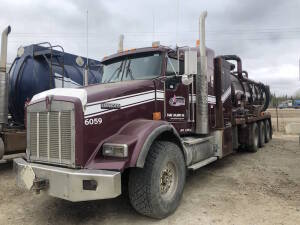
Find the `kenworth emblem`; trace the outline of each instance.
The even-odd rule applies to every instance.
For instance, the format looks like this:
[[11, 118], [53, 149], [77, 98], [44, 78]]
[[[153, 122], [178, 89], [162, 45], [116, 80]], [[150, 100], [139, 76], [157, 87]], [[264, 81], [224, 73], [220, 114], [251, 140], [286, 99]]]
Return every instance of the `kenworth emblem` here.
[[46, 101], [46, 107], [47, 111], [50, 111], [51, 109], [51, 103], [53, 98], [52, 94], [51, 96], [46, 96], [45, 103]]
[[121, 104], [115, 103], [101, 103], [101, 109], [120, 109], [121, 108]]
[[176, 107], [181, 106], [185, 106], [185, 98], [181, 96], [178, 96], [174, 95], [171, 99], [170, 97], [169, 104], [170, 106], [174, 106]]

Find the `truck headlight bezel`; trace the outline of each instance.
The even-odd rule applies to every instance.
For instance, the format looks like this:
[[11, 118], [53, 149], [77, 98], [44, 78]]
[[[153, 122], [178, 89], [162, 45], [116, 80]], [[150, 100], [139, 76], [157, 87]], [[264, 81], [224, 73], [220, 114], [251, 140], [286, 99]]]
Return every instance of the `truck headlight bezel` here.
[[107, 143], [106, 143], [104, 143], [102, 147], [102, 152], [103, 156], [116, 157], [120, 158], [124, 158], [128, 157], [128, 145], [126, 144]]

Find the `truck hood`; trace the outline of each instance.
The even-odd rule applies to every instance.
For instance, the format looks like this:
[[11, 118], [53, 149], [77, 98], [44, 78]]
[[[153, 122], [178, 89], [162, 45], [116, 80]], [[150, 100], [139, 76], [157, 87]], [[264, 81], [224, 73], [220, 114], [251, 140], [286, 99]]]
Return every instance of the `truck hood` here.
[[[78, 98], [81, 101], [84, 113], [87, 116], [99, 111], [103, 110], [120, 108], [127, 104], [133, 104], [137, 101], [146, 101], [154, 98], [154, 86], [152, 80], [137, 80], [133, 81], [127, 81], [112, 83], [102, 84], [98, 84], [80, 88], [57, 88], [48, 90], [40, 93], [34, 96], [31, 100], [31, 102], [34, 102], [46, 99], [48, 97], [57, 96]], [[102, 103], [108, 103], [104, 108]]]
[[95, 115], [95, 113], [100, 113], [113, 111], [122, 108], [127, 107], [131, 105], [149, 101], [154, 99], [155, 95], [154, 90], [154, 86], [153, 81], [149, 80], [137, 80], [133, 81], [126, 81], [113, 83], [93, 85], [84, 88], [87, 93], [87, 102], [84, 113], [86, 118], [91, 117]]
[[148, 89], [153, 90], [153, 86], [153, 82], [148, 80], [136, 80], [132, 81], [127, 81], [112, 83], [94, 85], [88, 86], [84, 88], [87, 92], [87, 103], [90, 103], [103, 100], [120, 97], [127, 95], [145, 91], [150, 90]]
[[84, 110], [84, 108], [87, 102], [87, 94], [86, 90], [82, 89], [74, 88], [55, 88], [37, 94], [32, 97], [31, 102], [34, 102], [46, 99], [46, 97], [55, 96], [72, 97], [80, 99], [81, 102]]

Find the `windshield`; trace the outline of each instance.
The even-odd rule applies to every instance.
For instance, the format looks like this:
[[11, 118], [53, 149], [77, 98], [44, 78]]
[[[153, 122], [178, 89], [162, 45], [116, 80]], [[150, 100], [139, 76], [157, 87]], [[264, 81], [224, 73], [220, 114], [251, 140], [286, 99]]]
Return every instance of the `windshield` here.
[[157, 77], [161, 74], [162, 58], [160, 53], [146, 53], [148, 54], [143, 54], [127, 56], [112, 62], [104, 63], [103, 69], [102, 82], [100, 83], [106, 83], [117, 82], [127, 80], [132, 80], [151, 79]]

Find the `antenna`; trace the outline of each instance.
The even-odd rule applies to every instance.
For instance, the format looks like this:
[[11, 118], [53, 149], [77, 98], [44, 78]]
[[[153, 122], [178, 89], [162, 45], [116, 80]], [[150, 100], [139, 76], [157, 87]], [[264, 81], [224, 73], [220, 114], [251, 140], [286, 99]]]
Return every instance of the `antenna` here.
[[176, 3], [177, 10], [176, 25], [176, 47], [178, 44], [178, 34], [179, 20], [179, 1], [181, 0], [177, 0], [177, 5]]
[[178, 35], [179, 19], [179, 0], [177, 0], [177, 5], [176, 3], [177, 10], [176, 25], [176, 38], [177, 54], [177, 60], [178, 58], [177, 63], [178, 71], [178, 75], [180, 75], [180, 54], [178, 44]]
[[155, 39], [155, 13], [153, 9], [152, 13], [153, 19], [152, 23], [153, 21], [153, 37], [152, 38], [154, 43]]
[[88, 46], [89, 42], [88, 44], [89, 39], [88, 41], [88, 34], [89, 36], [88, 31], [88, 9], [86, 12], [86, 50], [87, 64], [88, 66], [88, 52], [89, 54], [88, 50]]
[[87, 86], [88, 84], [88, 68], [89, 70], [88, 66], [89, 68], [88, 64], [89, 66], [88, 51], [88, 9], [86, 12], [86, 67], [84, 73], [84, 86]]

